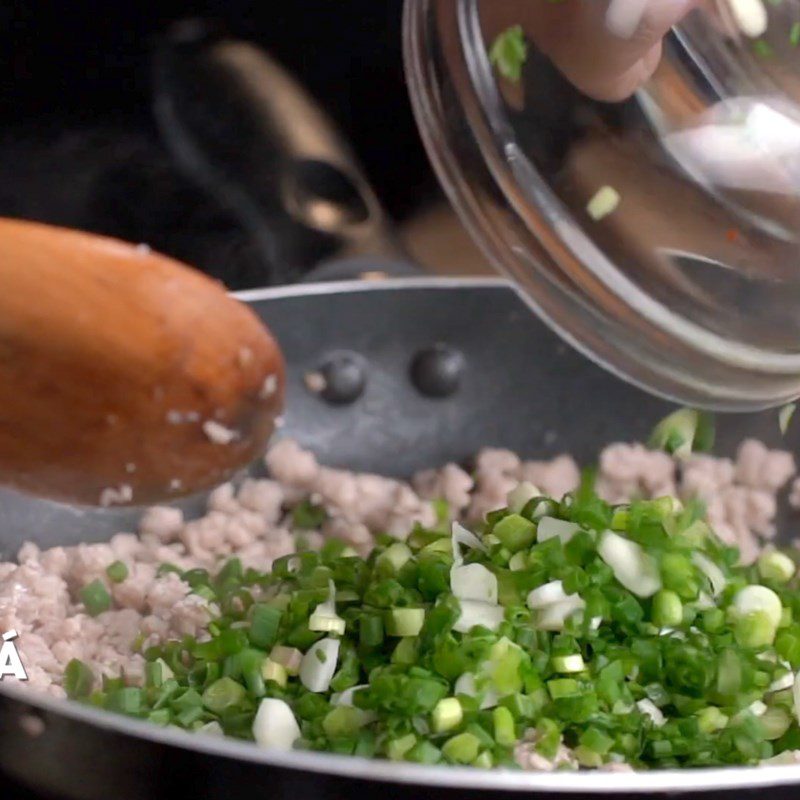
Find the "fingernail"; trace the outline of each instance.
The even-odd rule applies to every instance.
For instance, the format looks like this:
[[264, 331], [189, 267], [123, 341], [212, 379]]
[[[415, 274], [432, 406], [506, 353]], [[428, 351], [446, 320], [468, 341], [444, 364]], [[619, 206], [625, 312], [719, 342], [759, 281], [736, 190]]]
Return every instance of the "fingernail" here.
[[646, 10], [650, 0], [611, 0], [605, 15], [605, 25], [610, 32], [620, 38], [627, 39], [631, 38], [639, 26]]
[[641, 25], [646, 15], [648, 24], [652, 27], [655, 33], [660, 36], [676, 23], [696, 4], [696, 0], [611, 0], [608, 7], [605, 18], [605, 23], [608, 30], [619, 38], [630, 39]]

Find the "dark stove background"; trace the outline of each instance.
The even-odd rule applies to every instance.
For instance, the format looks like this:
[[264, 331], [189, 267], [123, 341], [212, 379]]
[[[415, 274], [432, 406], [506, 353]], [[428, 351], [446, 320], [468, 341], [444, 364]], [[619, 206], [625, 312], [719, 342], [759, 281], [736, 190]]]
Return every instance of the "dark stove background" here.
[[298, 278], [296, 264], [265, 264], [229, 210], [179, 172], [158, 140], [151, 114], [150, 54], [155, 41], [177, 20], [193, 17], [210, 20], [233, 35], [256, 42], [291, 70], [340, 126], [366, 168], [367, 175], [392, 217], [402, 221], [436, 190], [411, 117], [402, 70], [400, 32], [401, 0], [287, 0], [283, 2], [226, 0], [101, 3], [79, 0], [65, 5], [34, 0], [19, 0], [0, 4], [0, 213], [86, 229], [144, 243], [194, 264], [237, 288], [284, 282]]

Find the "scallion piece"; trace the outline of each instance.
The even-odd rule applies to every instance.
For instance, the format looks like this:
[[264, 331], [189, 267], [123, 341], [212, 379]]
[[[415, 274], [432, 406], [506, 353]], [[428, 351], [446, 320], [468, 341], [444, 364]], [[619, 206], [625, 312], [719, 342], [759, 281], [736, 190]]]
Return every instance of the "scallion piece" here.
[[534, 542], [536, 535], [536, 526], [533, 522], [518, 514], [509, 514], [494, 525], [492, 529], [492, 534], [497, 537], [506, 548], [513, 553], [528, 547]]
[[124, 562], [118, 560], [110, 564], [106, 569], [106, 573], [109, 579], [114, 583], [121, 583], [127, 578], [129, 573], [128, 568]]
[[94, 617], [110, 609], [111, 605], [111, 597], [106, 587], [101, 580], [97, 579], [82, 588], [79, 594], [80, 598], [84, 605], [88, 614]]
[[334, 639], [328, 638], [315, 643], [306, 653], [302, 660], [299, 675], [301, 683], [311, 692], [317, 693], [327, 691], [329, 687], [337, 666], [340, 642]]
[[451, 697], [440, 700], [435, 707], [432, 713], [432, 729], [434, 733], [443, 733], [459, 726], [463, 719], [463, 710], [460, 701], [455, 697]]
[[773, 644], [776, 634], [777, 628], [768, 612], [760, 610], [739, 616], [735, 624], [735, 636], [737, 641], [742, 647], [751, 648], [760, 648]]
[[294, 744], [301, 736], [300, 728], [290, 706], [285, 701], [275, 698], [263, 698], [260, 703], [252, 725], [252, 734], [257, 744], [262, 747], [280, 750], [291, 750]]
[[274, 643], [283, 613], [276, 607], [261, 603], [257, 603], [252, 606], [252, 616], [248, 634], [250, 641], [254, 646], [266, 649]]
[[203, 692], [202, 699], [203, 706], [213, 713], [220, 714], [241, 704], [245, 699], [247, 695], [245, 688], [240, 684], [229, 677], [222, 677], [212, 684]]
[[494, 730], [494, 737], [498, 745], [508, 747], [512, 747], [517, 741], [514, 718], [511, 712], [507, 707], [499, 706], [492, 710], [492, 718]]
[[142, 689], [134, 687], [124, 687], [113, 691], [108, 694], [106, 701], [106, 709], [128, 715], [137, 715], [142, 711], [143, 705], [143, 694]]
[[399, 637], [411, 637], [418, 636], [421, 631], [425, 621], [425, 610], [422, 608], [395, 608], [390, 610], [386, 613], [384, 621], [386, 633], [390, 636]]
[[529, 502], [534, 499], [542, 496], [542, 492], [535, 486], [529, 482], [524, 481], [508, 493], [507, 498], [507, 505], [512, 514], [520, 514]]
[[65, 671], [63, 683], [64, 690], [70, 699], [88, 698], [94, 685], [94, 676], [92, 670], [83, 662], [77, 659], [72, 659], [68, 664]]
[[573, 654], [564, 656], [553, 656], [551, 659], [551, 664], [554, 671], [558, 673], [576, 673], [584, 671], [586, 667], [585, 663], [581, 654]]
[[324, 718], [322, 722], [323, 731], [331, 738], [351, 737], [357, 734], [361, 727], [367, 723], [369, 719], [365, 712], [351, 706], [341, 705], [332, 709]]
[[492, 45], [489, 52], [490, 61], [502, 76], [516, 83], [521, 79], [522, 69], [527, 59], [527, 45], [522, 27], [517, 25], [509, 28], [497, 36]]
[[376, 561], [376, 568], [391, 575], [397, 574], [402, 568], [412, 557], [412, 553], [408, 546], [401, 542], [396, 542], [388, 547], [384, 552], [379, 555]]
[[796, 570], [795, 565], [791, 558], [785, 554], [774, 550], [767, 550], [761, 554], [757, 563], [759, 573], [763, 579], [770, 580], [780, 583], [787, 583], [794, 575]]
[[292, 522], [294, 527], [303, 530], [314, 530], [320, 528], [327, 518], [327, 513], [325, 509], [306, 500], [298, 504], [292, 511]]
[[423, 739], [417, 742], [405, 755], [406, 760], [417, 763], [431, 765], [439, 763], [442, 757], [442, 751], [431, 742]]
[[707, 452], [713, 447], [715, 438], [714, 417], [709, 413], [686, 408], [682, 408], [665, 417], [655, 428], [650, 439], [650, 446], [656, 449], [662, 449], [680, 458], [686, 458], [693, 452]]
[[653, 597], [652, 614], [653, 623], [660, 627], [675, 627], [680, 625], [683, 620], [683, 605], [680, 598], [677, 593], [669, 590], [661, 590]]
[[399, 761], [404, 759], [416, 744], [417, 740], [414, 734], [410, 733], [406, 735], [389, 741], [386, 746], [386, 755], [389, 760]]
[[312, 613], [308, 621], [308, 626], [311, 631], [330, 633], [334, 633], [340, 635], [344, 634], [346, 625], [345, 621], [336, 612], [335, 599], [336, 601], [336, 590], [333, 581], [328, 581], [329, 590], [326, 601], [318, 605]]
[[797, 407], [797, 403], [790, 403], [781, 407], [778, 414], [779, 427], [781, 434], [785, 436]]
[[283, 688], [287, 687], [288, 675], [286, 668], [282, 665], [268, 658], [262, 666], [262, 676], [265, 681], [270, 681], [275, 683], [279, 686]]
[[442, 753], [445, 758], [452, 763], [461, 764], [470, 764], [477, 758], [480, 746], [480, 741], [473, 733], [465, 732], [447, 740], [442, 747]]

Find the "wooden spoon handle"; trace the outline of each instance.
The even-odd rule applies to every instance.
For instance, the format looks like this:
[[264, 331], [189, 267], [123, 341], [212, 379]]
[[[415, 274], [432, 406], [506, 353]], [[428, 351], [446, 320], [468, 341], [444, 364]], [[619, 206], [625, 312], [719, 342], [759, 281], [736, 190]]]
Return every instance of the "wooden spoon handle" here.
[[218, 484], [264, 451], [282, 405], [284, 369], [279, 347], [251, 309], [231, 298], [220, 284], [171, 259], [122, 242], [38, 224], [0, 219], [0, 481], [43, 496], [85, 503], [146, 503]]

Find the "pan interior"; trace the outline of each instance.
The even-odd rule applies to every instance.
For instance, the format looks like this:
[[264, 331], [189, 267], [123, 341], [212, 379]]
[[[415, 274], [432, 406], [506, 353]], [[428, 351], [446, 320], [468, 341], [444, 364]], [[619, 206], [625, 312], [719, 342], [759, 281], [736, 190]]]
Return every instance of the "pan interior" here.
[[[248, 292], [241, 295], [272, 329], [288, 361], [287, 412], [281, 435], [295, 438], [328, 465], [406, 478], [417, 469], [466, 460], [484, 446], [507, 447], [529, 458], [545, 458], [569, 451], [582, 463], [590, 463], [606, 443], [643, 439], [669, 406], [585, 360], [539, 322], [514, 290], [501, 280], [400, 279], [373, 283], [340, 283]], [[312, 771], [406, 783], [505, 791], [621, 792], [714, 790], [800, 783], [800, 766], [627, 774], [548, 774], [493, 772], [372, 762], [325, 754], [265, 752], [245, 743], [194, 738], [73, 704], [67, 705], [0, 683], [0, 692], [52, 714], [65, 714], [92, 724], [149, 739], [248, 760]], [[134, 530], [139, 510], [96, 510], [45, 502], [4, 490], [0, 494], [0, 558], [10, 559], [26, 539], [45, 547], [104, 540], [121, 530]], [[355, 353], [366, 363], [366, 389], [350, 404], [330, 404], [306, 388], [304, 378], [334, 352]], [[424, 396], [410, 379], [411, 365], [419, 352], [441, 343], [462, 354], [465, 366], [457, 391], [447, 398]], [[742, 439], [753, 436], [774, 447], [797, 450], [797, 426], [782, 439], [774, 411], [757, 414], [727, 416], [719, 422], [717, 452], [730, 455]], [[180, 502], [189, 515], [199, 513], [205, 497], [192, 497]]]

